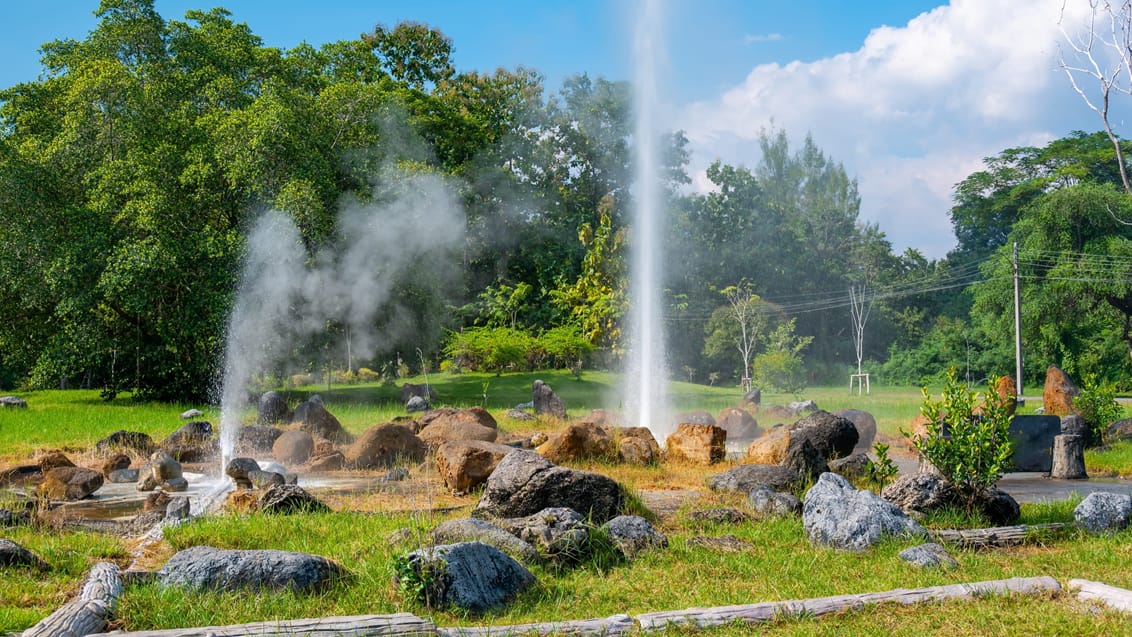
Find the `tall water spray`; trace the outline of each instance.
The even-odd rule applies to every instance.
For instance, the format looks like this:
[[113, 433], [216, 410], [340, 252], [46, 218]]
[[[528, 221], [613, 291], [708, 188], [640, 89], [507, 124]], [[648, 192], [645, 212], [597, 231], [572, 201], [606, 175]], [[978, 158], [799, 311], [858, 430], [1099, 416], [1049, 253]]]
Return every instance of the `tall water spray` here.
[[657, 120], [659, 97], [657, 81], [662, 35], [660, 0], [641, 0], [641, 11], [635, 17], [634, 57], [635, 173], [633, 190], [636, 204], [631, 234], [631, 304], [630, 357], [626, 377], [627, 409], [638, 426], [648, 427], [662, 444], [671, 430], [667, 388], [668, 377], [661, 320], [660, 287], [662, 283], [659, 247], [663, 217], [658, 151], [659, 126]]

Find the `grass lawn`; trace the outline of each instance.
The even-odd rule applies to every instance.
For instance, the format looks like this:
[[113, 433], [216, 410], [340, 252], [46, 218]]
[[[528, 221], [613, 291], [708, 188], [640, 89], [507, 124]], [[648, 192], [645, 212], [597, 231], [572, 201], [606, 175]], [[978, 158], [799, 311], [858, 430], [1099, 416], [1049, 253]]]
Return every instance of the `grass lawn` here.
[[[690, 503], [661, 522], [671, 547], [606, 569], [589, 564], [572, 570], [533, 568], [540, 583], [504, 610], [479, 617], [425, 609], [399, 598], [391, 582], [393, 557], [417, 547], [395, 535], [406, 527], [415, 539], [446, 517], [464, 517], [478, 497], [444, 494], [433, 470], [409, 467], [424, 487], [398, 495], [382, 490], [331, 499], [337, 513], [304, 516], [222, 515], [199, 519], [166, 532], [167, 542], [152, 554], [149, 566], [157, 567], [177, 549], [202, 544], [230, 548], [270, 548], [311, 552], [339, 561], [352, 576], [318, 595], [189, 593], [146, 585], [130, 585], [120, 602], [118, 628], [138, 630], [330, 615], [414, 612], [443, 625], [508, 624], [867, 592], [1017, 576], [1051, 575], [1063, 583], [1078, 576], [1132, 589], [1132, 530], [1097, 538], [1080, 532], [1016, 548], [987, 551], [952, 550], [961, 567], [953, 571], [917, 570], [902, 563], [895, 554], [911, 543], [893, 540], [860, 555], [810, 547], [798, 519], [753, 521], [730, 525], [705, 525], [689, 519]], [[782, 618], [766, 628], [769, 634], [951, 634], [1132, 634], [1126, 616], [1090, 609], [1064, 595], [990, 599], [903, 608], [891, 606], [821, 618]], [[119, 429], [146, 432], [158, 441], [182, 424], [177, 414], [193, 406], [203, 410], [208, 421], [219, 422], [215, 407], [100, 400], [95, 391], [24, 393], [30, 408], [0, 410], [0, 467], [28, 462], [39, 449], [61, 448], [79, 456], [96, 441]], [[123, 538], [16, 526], [1, 533], [34, 551], [51, 563], [50, 571], [7, 570], [0, 586], [0, 634], [25, 629], [74, 594], [89, 565], [102, 559], [127, 564], [129, 541]], [[531, 382], [541, 377], [563, 398], [573, 418], [596, 408], [617, 408], [618, 378], [610, 373], [586, 372], [579, 381], [563, 371], [534, 374], [428, 376], [442, 406], [484, 405], [500, 419], [501, 428], [512, 433], [542, 428], [501, 418], [505, 410], [530, 399]], [[919, 388], [877, 388], [868, 396], [850, 395], [846, 387], [810, 388], [800, 396], [763, 394], [763, 403], [781, 404], [804, 397], [831, 411], [850, 407], [872, 412], [882, 433], [896, 438], [920, 410]], [[305, 386], [290, 391], [293, 402], [317, 392], [347, 429], [355, 434], [403, 413], [394, 386]], [[634, 467], [589, 463], [576, 466], [611, 475], [631, 491], [704, 488], [704, 479], [729, 467]], [[716, 413], [743, 397], [739, 388], [700, 386], [677, 382], [672, 385], [673, 404], [678, 411], [705, 410]], [[1132, 443], [1088, 454], [1089, 471], [1132, 472]], [[754, 545], [750, 552], [727, 554], [694, 547], [687, 541], [694, 536], [732, 534]], [[1023, 505], [1023, 522], [1072, 521], [1073, 502]], [[746, 506], [741, 496], [707, 493], [693, 507]], [[710, 634], [749, 634], [749, 627], [723, 627]], [[438, 503], [458, 509], [446, 514], [427, 512]]]

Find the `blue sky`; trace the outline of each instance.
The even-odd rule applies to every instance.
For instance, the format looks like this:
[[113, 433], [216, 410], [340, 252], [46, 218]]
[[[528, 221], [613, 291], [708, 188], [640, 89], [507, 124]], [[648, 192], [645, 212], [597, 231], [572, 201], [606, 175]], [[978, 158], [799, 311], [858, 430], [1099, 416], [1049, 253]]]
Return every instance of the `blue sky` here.
[[[783, 129], [796, 141], [811, 133], [816, 144], [860, 180], [863, 220], [877, 223], [898, 250], [913, 246], [931, 257], [942, 257], [954, 243], [947, 215], [953, 185], [980, 167], [982, 158], [1013, 146], [1040, 145], [1077, 129], [1097, 130], [1100, 123], [1073, 92], [1057, 64], [1058, 47], [1087, 10], [1087, 0], [1043, 0], [794, 0], [669, 0], [664, 3], [666, 53], [662, 89], [669, 126], [687, 131], [692, 144], [695, 185], [707, 189], [702, 170], [714, 159], [753, 167], [758, 161], [757, 132], [772, 125]], [[426, 22], [452, 37], [457, 70], [485, 70], [522, 65], [542, 71], [552, 91], [571, 73], [584, 72], [619, 80], [631, 78], [633, 0], [359, 1], [231, 0], [221, 3], [186, 0], [156, 0], [158, 11], [167, 19], [180, 19], [186, 9], [225, 6], [269, 45], [287, 49], [304, 40], [313, 44], [355, 37], [379, 23], [390, 25], [406, 19]], [[65, 37], [82, 38], [94, 25], [95, 0], [37, 0], [6, 5], [0, 45], [0, 87], [37, 78], [39, 71], [37, 48], [45, 41]]]

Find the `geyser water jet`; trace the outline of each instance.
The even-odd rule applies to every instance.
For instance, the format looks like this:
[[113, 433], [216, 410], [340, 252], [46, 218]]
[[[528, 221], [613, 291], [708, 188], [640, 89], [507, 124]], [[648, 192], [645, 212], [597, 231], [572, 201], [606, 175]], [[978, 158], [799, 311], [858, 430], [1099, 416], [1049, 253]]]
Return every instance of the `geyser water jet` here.
[[635, 202], [630, 245], [631, 257], [630, 277], [631, 281], [630, 340], [629, 363], [625, 377], [625, 394], [631, 422], [650, 429], [661, 445], [671, 430], [667, 388], [668, 376], [661, 320], [660, 286], [662, 281], [659, 250], [663, 213], [658, 155], [659, 126], [657, 120], [659, 93], [657, 87], [658, 64], [662, 34], [659, 0], [641, 0], [639, 13], [635, 15], [634, 62], [635, 173], [633, 190]]

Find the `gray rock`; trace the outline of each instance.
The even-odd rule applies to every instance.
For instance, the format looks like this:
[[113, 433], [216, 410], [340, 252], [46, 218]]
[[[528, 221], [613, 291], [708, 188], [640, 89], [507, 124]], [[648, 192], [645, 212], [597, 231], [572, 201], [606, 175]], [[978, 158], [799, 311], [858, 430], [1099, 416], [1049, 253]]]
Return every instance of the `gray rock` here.
[[248, 489], [253, 487], [252, 483], [248, 476], [251, 471], [259, 471], [261, 470], [258, 464], [254, 459], [245, 457], [238, 457], [230, 460], [225, 468], [225, 472], [233, 481], [238, 487]]
[[259, 470], [252, 470], [247, 472], [247, 479], [255, 489], [263, 490], [273, 486], [282, 486], [286, 484], [286, 479], [284, 475], [276, 472]]
[[520, 421], [532, 421], [536, 420], [535, 416], [531, 414], [523, 409], [517, 407], [509, 410], [505, 415], [509, 419]]
[[856, 489], [844, 478], [832, 473], [824, 473], [806, 494], [803, 503], [803, 526], [811, 543], [844, 550], [863, 551], [887, 536], [913, 535], [918, 536], [926, 535], [925, 530], [894, 505], [873, 493]]
[[183, 477], [174, 477], [162, 482], [160, 486], [165, 492], [183, 492], [188, 490], [188, 481]]
[[107, 477], [107, 481], [111, 483], [123, 484], [134, 483], [138, 482], [140, 470], [138, 469], [120, 469], [111, 472]]
[[417, 412], [421, 412], [429, 410], [430, 406], [429, 402], [420, 396], [414, 395], [407, 400], [405, 404], [405, 410], [410, 413]]
[[852, 422], [858, 433], [858, 441], [854, 448], [854, 452], [867, 453], [871, 450], [877, 431], [877, 424], [874, 416], [868, 412], [855, 409], [844, 409], [833, 413], [838, 416], [843, 417]]
[[257, 502], [257, 509], [262, 512], [272, 514], [321, 513], [332, 511], [329, 507], [301, 487], [289, 484], [271, 484], [259, 496]]
[[18, 408], [25, 409], [28, 407], [28, 403], [24, 399], [14, 396], [2, 396], [0, 399], [0, 408]]
[[727, 432], [727, 442], [749, 441], [759, 437], [762, 433], [757, 421], [749, 412], [739, 408], [727, 408], [721, 412], [720, 417], [716, 420], [716, 424]]
[[523, 563], [531, 565], [541, 563], [541, 557], [535, 547], [510, 533], [503, 528], [489, 521], [476, 518], [465, 518], [445, 521], [433, 529], [430, 534], [431, 540], [439, 544], [448, 544], [460, 542], [482, 542], [497, 548]]
[[119, 430], [98, 441], [95, 445], [96, 452], [105, 453], [116, 450], [129, 449], [145, 454], [151, 453], [155, 446], [153, 439], [146, 433]]
[[830, 470], [827, 461], [827, 457], [818, 450], [809, 438], [792, 436], [784, 458], [782, 464], [796, 472], [807, 480], [812, 480]]
[[179, 417], [184, 420], [189, 420], [202, 417], [204, 414], [200, 410], [193, 408], [181, 413]]
[[316, 591], [346, 574], [344, 569], [327, 558], [301, 553], [272, 550], [228, 550], [205, 546], [196, 546], [177, 552], [157, 574], [157, 580], [162, 586], [179, 587], [195, 590], [203, 589], [231, 591], [246, 590], [288, 590], [298, 593]]
[[791, 428], [790, 444], [794, 445], [802, 439], [808, 439], [825, 459], [830, 460], [851, 455], [859, 439], [856, 427], [846, 418], [818, 410], [796, 422]]
[[190, 517], [191, 505], [189, 497], [172, 497], [166, 506], [164, 519], [169, 520], [185, 520]]
[[260, 396], [257, 407], [258, 413], [258, 423], [264, 425], [269, 425], [287, 421], [290, 414], [286, 399], [281, 393], [273, 391], [268, 391]]
[[685, 544], [689, 547], [696, 547], [703, 548], [719, 552], [746, 552], [754, 549], [756, 545], [730, 534], [719, 536], [694, 536], [687, 539]]
[[102, 474], [94, 470], [72, 466], [68, 466], [52, 468], [44, 474], [44, 480], [36, 487], [35, 492], [37, 496], [55, 500], [80, 500], [89, 496], [99, 489], [104, 483], [104, 478]]
[[1132, 496], [1107, 492], [1095, 492], [1088, 495], [1074, 510], [1074, 517], [1078, 525], [1093, 533], [1099, 534], [1119, 531], [1127, 527], [1132, 519]]
[[31, 523], [31, 513], [28, 511], [15, 511], [4, 508], [0, 508], [0, 528], [17, 526]]
[[614, 545], [626, 558], [630, 559], [647, 550], [668, 548], [668, 538], [645, 519], [639, 516], [624, 515], [613, 518], [602, 527]]
[[713, 491], [747, 493], [757, 486], [764, 485], [776, 490], [793, 490], [801, 483], [802, 477], [795, 471], [787, 467], [777, 465], [745, 464], [708, 478], [708, 485]]
[[1017, 501], [1007, 493], [1000, 490], [996, 487], [991, 487], [976, 500], [975, 506], [987, 517], [991, 524], [998, 526], [1004, 526], [1014, 524], [1020, 517], [1020, 507]]
[[591, 529], [580, 514], [572, 509], [563, 507], [546, 508], [535, 514], [520, 518], [498, 519], [498, 524], [508, 532], [525, 542], [535, 547], [542, 557], [557, 564], [568, 565], [575, 565], [588, 559], [592, 552]]
[[936, 543], [926, 543], [903, 550], [898, 554], [899, 558], [918, 567], [951, 569], [959, 566], [958, 562], [940, 545]]
[[761, 404], [761, 388], [754, 388], [743, 397], [742, 402], [757, 406]]
[[865, 477], [870, 460], [866, 454], [862, 453], [853, 453], [855, 454], [834, 460], [829, 463], [829, 470], [852, 480]]
[[532, 398], [535, 414], [538, 415], [544, 414], [556, 417], [561, 419], [565, 419], [567, 414], [566, 408], [560, 397], [554, 393], [550, 386], [539, 380], [535, 380], [532, 387]]
[[747, 502], [752, 509], [759, 517], [782, 517], [790, 515], [796, 516], [802, 513], [802, 502], [792, 494], [779, 492], [765, 485], [758, 485], [748, 493]]
[[17, 543], [8, 539], [0, 538], [0, 568], [9, 567], [30, 567], [42, 570], [48, 569], [47, 563], [34, 553]]
[[705, 411], [694, 411], [678, 414], [673, 418], [673, 422], [678, 425], [681, 424], [693, 424], [710, 425], [714, 426], [717, 424], [713, 415]]
[[689, 515], [689, 519], [698, 522], [704, 522], [716, 524], [735, 524], [745, 522], [749, 520], [749, 516], [744, 512], [734, 508], [724, 507], [693, 511]]
[[[535, 577], [518, 562], [498, 549], [482, 542], [463, 542], [420, 549], [409, 554], [406, 559], [412, 578], [425, 585], [419, 589], [422, 594], [418, 601], [435, 608], [454, 607], [476, 613], [500, 607], [516, 595], [536, 583]], [[402, 590], [415, 588], [406, 582], [395, 580]]]
[[805, 400], [803, 401], [795, 401], [786, 405], [786, 409], [795, 414], [801, 414], [807, 412], [817, 412], [819, 409], [815, 401], [811, 400]]
[[928, 473], [918, 473], [899, 477], [883, 489], [881, 495], [887, 500], [907, 513], [924, 514], [954, 504], [957, 495], [952, 484], [939, 475]]
[[326, 409], [320, 397], [316, 395], [297, 406], [291, 418], [291, 423], [299, 425], [300, 429], [310, 432], [313, 436], [323, 438], [339, 444], [348, 444], [353, 442], [353, 437], [342, 426], [339, 420]]
[[1114, 442], [1122, 440], [1132, 439], [1132, 418], [1118, 420], [1110, 424], [1106, 431], [1106, 441], [1110, 442]]
[[274, 444], [284, 431], [276, 427], [263, 425], [242, 426], [236, 434], [234, 445], [234, 453], [238, 456], [262, 456], [272, 454], [274, 449]]
[[617, 482], [603, 475], [556, 466], [534, 451], [517, 449], [503, 458], [487, 480], [483, 495], [471, 514], [476, 517], [513, 518], [528, 516], [547, 508], [564, 507], [585, 512], [593, 523], [601, 524], [620, 514], [624, 499], [623, 490]]

